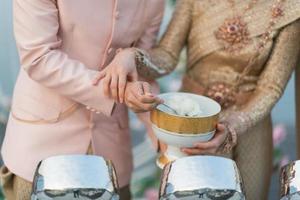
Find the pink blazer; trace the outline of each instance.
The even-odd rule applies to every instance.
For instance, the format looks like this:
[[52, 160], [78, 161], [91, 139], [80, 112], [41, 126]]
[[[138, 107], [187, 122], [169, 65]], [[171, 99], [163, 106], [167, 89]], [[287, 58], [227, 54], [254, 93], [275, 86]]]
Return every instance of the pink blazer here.
[[[111, 100], [103, 96], [100, 82], [99, 86], [93, 86], [91, 82], [97, 71], [104, 68], [113, 58], [117, 49], [135, 46], [146, 49], [153, 47], [163, 14], [164, 0], [25, 0], [14, 0], [14, 26], [15, 36], [20, 58], [21, 68], [15, 87], [11, 112], [2, 149], [2, 155], [6, 166], [15, 174], [20, 176], [29, 181], [33, 180], [34, 171], [39, 161], [53, 155], [74, 154], [85, 154], [92, 141], [94, 153], [113, 161], [116, 167], [121, 188], [129, 183], [132, 169], [132, 157], [128, 123], [128, 114], [125, 105], [117, 105]], [[94, 108], [98, 112], [92, 112], [85, 108]]]

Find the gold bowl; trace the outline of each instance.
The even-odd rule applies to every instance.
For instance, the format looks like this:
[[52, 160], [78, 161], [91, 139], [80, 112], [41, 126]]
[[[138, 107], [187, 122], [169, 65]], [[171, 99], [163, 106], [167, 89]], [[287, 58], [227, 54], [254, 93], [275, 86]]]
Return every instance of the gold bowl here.
[[176, 95], [176, 96], [180, 95], [192, 99], [199, 104], [201, 109], [205, 113], [196, 117], [181, 116], [176, 114], [172, 113], [162, 105], [160, 105], [155, 109], [151, 113], [151, 120], [152, 124], [156, 126], [157, 128], [161, 129], [178, 134], [206, 134], [215, 130], [218, 120], [219, 114], [221, 110], [221, 106], [215, 101], [207, 97], [199, 95], [187, 93], [173, 92], [175, 93], [168, 93], [160, 94], [159, 97], [166, 101]]

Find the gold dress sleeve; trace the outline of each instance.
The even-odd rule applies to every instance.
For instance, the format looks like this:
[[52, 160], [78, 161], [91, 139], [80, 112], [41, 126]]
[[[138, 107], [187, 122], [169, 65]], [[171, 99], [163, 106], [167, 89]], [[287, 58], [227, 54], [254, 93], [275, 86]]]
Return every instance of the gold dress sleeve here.
[[193, 0], [178, 0], [176, 6], [173, 16], [169, 25], [166, 31], [158, 45], [154, 48], [148, 51], [144, 51], [140, 49], [136, 49], [137, 51], [137, 58], [136, 60], [138, 73], [142, 76], [148, 79], [153, 79], [158, 78], [167, 74], [173, 71], [177, 65], [180, 53], [186, 43], [190, 28], [191, 21], [192, 17], [192, 4]]
[[300, 50], [300, 19], [282, 29], [275, 42], [273, 51], [265, 68], [261, 75], [254, 93], [247, 103], [240, 110], [235, 113], [232, 113], [225, 121], [239, 134], [243, 134], [253, 127], [260, 121], [264, 119], [271, 111], [273, 107], [282, 95], [284, 90], [291, 75], [297, 64]]

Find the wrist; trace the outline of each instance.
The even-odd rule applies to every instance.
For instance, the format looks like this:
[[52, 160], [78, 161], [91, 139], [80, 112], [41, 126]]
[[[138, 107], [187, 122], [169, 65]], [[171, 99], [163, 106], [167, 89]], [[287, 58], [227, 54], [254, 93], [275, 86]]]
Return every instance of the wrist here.
[[233, 112], [223, 120], [225, 122], [240, 135], [246, 133], [250, 128], [254, 126], [253, 121], [255, 121], [250, 118], [250, 115], [245, 112], [239, 111], [235, 111], [237, 112]]
[[136, 53], [135, 49], [131, 48], [124, 48], [126, 49], [119, 48], [118, 50], [117, 48], [116, 55], [119, 56], [125, 56], [135, 59]]

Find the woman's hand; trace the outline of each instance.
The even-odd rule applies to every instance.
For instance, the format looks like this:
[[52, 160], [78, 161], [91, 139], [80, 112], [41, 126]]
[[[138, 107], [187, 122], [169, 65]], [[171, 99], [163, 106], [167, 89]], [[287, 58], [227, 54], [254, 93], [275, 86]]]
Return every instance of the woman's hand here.
[[119, 52], [112, 61], [106, 68], [99, 72], [98, 76], [94, 80], [92, 84], [97, 85], [101, 79], [103, 82], [103, 91], [106, 96], [110, 97], [116, 101], [122, 103], [124, 102], [124, 97], [127, 81], [135, 82], [138, 78], [138, 74], [136, 68], [135, 57], [135, 53], [133, 49], [124, 49]]
[[125, 94], [125, 104], [132, 110], [137, 113], [150, 111], [163, 102], [161, 99], [153, 95], [151, 91], [151, 87], [149, 83], [145, 82], [137, 81], [135, 82], [128, 82], [126, 87]]
[[229, 133], [225, 125], [219, 123], [217, 126], [217, 129], [215, 135], [213, 139], [207, 142], [202, 142], [196, 143], [194, 148], [182, 148], [182, 151], [187, 154], [192, 155], [213, 155], [217, 154], [220, 149], [224, 143], [227, 138]]

